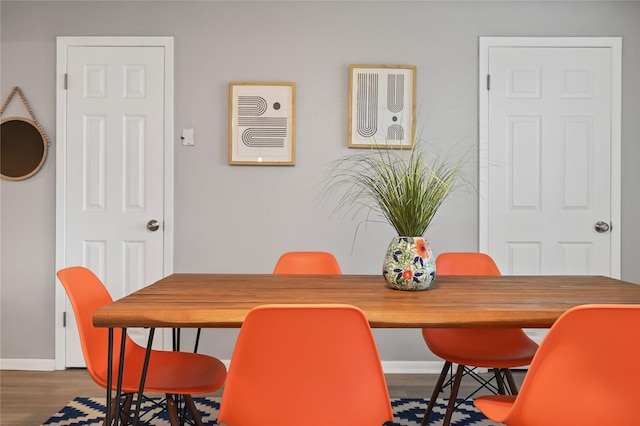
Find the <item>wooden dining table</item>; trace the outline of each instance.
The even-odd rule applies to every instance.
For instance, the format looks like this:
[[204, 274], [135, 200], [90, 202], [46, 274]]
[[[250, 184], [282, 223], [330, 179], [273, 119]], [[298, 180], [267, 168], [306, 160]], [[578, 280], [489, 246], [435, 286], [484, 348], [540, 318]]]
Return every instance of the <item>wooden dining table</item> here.
[[175, 273], [96, 311], [92, 320], [97, 327], [239, 328], [248, 312], [254, 306], [272, 303], [339, 303], [355, 305], [362, 309], [373, 328], [473, 327], [512, 327], [543, 328], [550, 327], [561, 314], [573, 306], [596, 303], [625, 303], [640, 304], [640, 285], [600, 276], [438, 276], [430, 288], [423, 291], [401, 291], [388, 288], [381, 275], [304, 275]]
[[[381, 275], [298, 275], [175, 273], [97, 310], [93, 317], [94, 326], [110, 328], [109, 365], [113, 365], [113, 332], [114, 328], [146, 327], [151, 328], [237, 328], [241, 326], [248, 312], [254, 307], [265, 304], [351, 304], [363, 310], [371, 326], [375, 328], [472, 327], [492, 327], [548, 328], [566, 311], [575, 306], [587, 304], [640, 304], [640, 285], [601, 276], [438, 276], [430, 288], [423, 291], [402, 291], [389, 289]], [[107, 413], [110, 413], [112, 376], [110, 372], [107, 389]], [[120, 395], [119, 378], [115, 397]], [[140, 390], [145, 385], [141, 379]]]

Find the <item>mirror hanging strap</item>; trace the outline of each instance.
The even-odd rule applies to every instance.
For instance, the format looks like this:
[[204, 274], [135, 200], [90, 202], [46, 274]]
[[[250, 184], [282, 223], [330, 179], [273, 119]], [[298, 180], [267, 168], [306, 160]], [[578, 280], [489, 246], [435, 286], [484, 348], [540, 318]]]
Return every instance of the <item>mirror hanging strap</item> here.
[[2, 115], [16, 93], [18, 93], [23, 103], [30, 115], [35, 126], [38, 130], [43, 136], [47, 146], [50, 146], [50, 141], [46, 133], [36, 118], [22, 90], [17, 86], [15, 86], [5, 101], [0, 109], [0, 116]]

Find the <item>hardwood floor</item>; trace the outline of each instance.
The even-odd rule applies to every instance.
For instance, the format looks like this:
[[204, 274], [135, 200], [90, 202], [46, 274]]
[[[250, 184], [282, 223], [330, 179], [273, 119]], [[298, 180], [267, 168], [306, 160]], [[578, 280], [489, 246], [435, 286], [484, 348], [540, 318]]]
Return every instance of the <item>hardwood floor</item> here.
[[[4, 426], [35, 426], [39, 425], [57, 412], [72, 399], [77, 396], [105, 398], [105, 391], [93, 382], [85, 369], [68, 369], [68, 370], [48, 372], [34, 371], [22, 371], [0, 370], [0, 424]], [[398, 374], [391, 374], [386, 376], [391, 398], [418, 397], [429, 398], [438, 375]], [[473, 380], [467, 379], [462, 382], [460, 393], [466, 395], [475, 388]], [[524, 373], [520, 372], [514, 372], [515, 380], [520, 384]], [[210, 395], [221, 395], [220, 391]]]

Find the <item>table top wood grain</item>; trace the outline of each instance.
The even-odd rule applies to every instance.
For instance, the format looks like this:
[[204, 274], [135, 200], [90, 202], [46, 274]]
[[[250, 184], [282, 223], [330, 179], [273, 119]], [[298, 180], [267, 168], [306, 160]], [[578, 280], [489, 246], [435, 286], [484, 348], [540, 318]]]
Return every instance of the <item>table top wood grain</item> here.
[[640, 285], [600, 276], [438, 276], [432, 287], [424, 291], [401, 291], [387, 288], [381, 275], [300, 275], [176, 273], [98, 310], [94, 313], [94, 325], [100, 327], [179, 327], [214, 327], [239, 328], [249, 310], [258, 305], [274, 303], [334, 303], [356, 305], [364, 311], [372, 327], [383, 328], [461, 327], [510, 327], [543, 328], [550, 327], [561, 314], [573, 306], [588, 304], [640, 304]]

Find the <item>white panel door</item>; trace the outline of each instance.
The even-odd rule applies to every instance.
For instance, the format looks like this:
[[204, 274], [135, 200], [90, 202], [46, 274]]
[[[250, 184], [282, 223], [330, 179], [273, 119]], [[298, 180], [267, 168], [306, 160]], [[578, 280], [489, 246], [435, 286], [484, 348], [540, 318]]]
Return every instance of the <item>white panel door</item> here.
[[[164, 198], [165, 84], [165, 52], [163, 47], [99, 46], [70, 46], [67, 50], [66, 131], [64, 183], [65, 187], [64, 266], [85, 265], [100, 277], [115, 300], [163, 277], [165, 202]], [[71, 307], [66, 305], [65, 367], [85, 366]], [[141, 330], [129, 330], [133, 337], [143, 341]], [[157, 221], [158, 229], [146, 225], [151, 221]]]
[[[495, 46], [488, 48], [488, 70], [490, 85], [486, 98], [486, 135], [487, 139], [481, 165], [481, 204], [481, 249], [494, 257], [503, 274], [579, 274], [617, 276], [619, 267], [612, 255], [615, 228], [604, 229], [618, 224], [615, 217], [618, 210], [612, 176], [618, 172], [612, 159], [612, 120], [613, 102], [612, 51], [605, 47], [542, 47]], [[605, 223], [597, 232], [595, 225], [599, 222]]]

